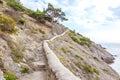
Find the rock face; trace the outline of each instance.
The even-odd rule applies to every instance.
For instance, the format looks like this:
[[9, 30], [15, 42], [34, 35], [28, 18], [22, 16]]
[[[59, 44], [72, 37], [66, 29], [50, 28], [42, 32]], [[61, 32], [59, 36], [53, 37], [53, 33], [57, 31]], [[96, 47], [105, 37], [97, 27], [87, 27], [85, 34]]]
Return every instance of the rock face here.
[[0, 69], [0, 80], [5, 80], [3, 74], [3, 73]]
[[[50, 48], [52, 49], [59, 59], [64, 65], [66, 67], [78, 77], [82, 79], [80, 80], [119, 80], [120, 78], [118, 74], [113, 70], [112, 69], [108, 64], [109, 63], [113, 62], [113, 58], [114, 59], [112, 55], [104, 49], [98, 45], [93, 42], [90, 41], [86, 39], [86, 44], [85, 41], [83, 44], [82, 39], [86, 37], [81, 36], [83, 35], [75, 34], [74, 32], [70, 31], [68, 31], [64, 36], [58, 37], [53, 40], [50, 42], [49, 43]], [[77, 37], [78, 39], [81, 38], [81, 42], [79, 44], [77, 40], [76, 41]], [[76, 38], [76, 39], [74, 39], [72, 38]], [[89, 44], [87, 44], [88, 41]], [[71, 35], [72, 33], [72, 37]]]
[[104, 61], [109, 64], [114, 62], [114, 57], [108, 52], [100, 45], [98, 44], [92, 43], [90, 47], [89, 48], [91, 52], [95, 54]]
[[[14, 21], [16, 25], [13, 27], [15, 27], [17, 32], [10, 33], [10, 31], [6, 31], [1, 29], [5, 26], [1, 25], [2, 24], [0, 21], [0, 80], [6, 80], [9, 76], [13, 78], [15, 79], [13, 80], [71, 80], [120, 80], [120, 79], [119, 75], [106, 63], [112, 63], [114, 59], [112, 55], [100, 46], [81, 35], [74, 32], [66, 28], [62, 25], [61, 24], [48, 22], [44, 23], [44, 24], [39, 22], [31, 17], [27, 15], [23, 12], [14, 10], [15, 9], [11, 7], [6, 4], [6, 0], [4, 0], [2, 5], [0, 2], [0, 20], [2, 20], [1, 15], [4, 16], [9, 19]], [[22, 20], [20, 19], [25, 20], [24, 24], [20, 24], [19, 21]], [[10, 28], [11, 23], [7, 24], [4, 25]], [[46, 44], [47, 46], [46, 48], [44, 44], [44, 42], [47, 40]]]

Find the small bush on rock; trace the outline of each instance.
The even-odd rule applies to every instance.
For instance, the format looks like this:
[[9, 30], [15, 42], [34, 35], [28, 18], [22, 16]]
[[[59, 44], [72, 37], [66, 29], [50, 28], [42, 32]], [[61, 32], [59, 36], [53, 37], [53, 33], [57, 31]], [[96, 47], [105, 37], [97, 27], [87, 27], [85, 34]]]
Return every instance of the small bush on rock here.
[[28, 73], [29, 72], [29, 68], [25, 67], [22, 67], [21, 70], [22, 73]]
[[98, 70], [95, 68], [93, 68], [93, 71], [97, 74], [99, 75], [100, 74], [99, 70]]
[[79, 34], [76, 34], [75, 31], [71, 31], [69, 34], [69, 35], [73, 41], [81, 45], [87, 45], [89, 47], [92, 42], [90, 39]]
[[23, 19], [21, 19], [17, 22], [20, 24], [24, 25], [26, 21]]
[[18, 30], [14, 27], [16, 26], [15, 22], [12, 18], [5, 16], [4, 17], [1, 13], [0, 15], [0, 30], [4, 32], [5, 31], [12, 33], [16, 32]]
[[68, 52], [65, 48], [61, 48], [62, 51], [66, 54]]
[[83, 65], [81, 66], [89, 73], [93, 73], [93, 68], [92, 70], [91, 66], [87, 66]]
[[7, 80], [16, 80], [16, 76], [11, 72], [5, 72], [4, 74], [4, 78]]
[[41, 29], [39, 29], [39, 32], [43, 34], [45, 34], [45, 31]]
[[25, 7], [22, 6], [20, 2], [18, 2], [15, 0], [8, 0], [7, 5], [11, 6], [13, 9], [18, 10], [25, 11]]

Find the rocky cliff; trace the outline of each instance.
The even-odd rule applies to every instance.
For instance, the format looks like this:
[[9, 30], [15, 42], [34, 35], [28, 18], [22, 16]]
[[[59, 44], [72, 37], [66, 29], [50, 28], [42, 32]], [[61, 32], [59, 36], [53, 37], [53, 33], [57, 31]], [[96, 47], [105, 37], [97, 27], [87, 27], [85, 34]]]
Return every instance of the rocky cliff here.
[[108, 65], [108, 63], [112, 63], [114, 59], [112, 55], [99, 45], [93, 42], [89, 39], [85, 37], [80, 34], [70, 30], [63, 26], [63, 25], [53, 22], [52, 23], [47, 21], [43, 23], [41, 23], [35, 19], [29, 16], [24, 12], [16, 9], [7, 4], [7, 0], [2, 1], [0, 0], [0, 80], [120, 80], [120, 78], [118, 74]]

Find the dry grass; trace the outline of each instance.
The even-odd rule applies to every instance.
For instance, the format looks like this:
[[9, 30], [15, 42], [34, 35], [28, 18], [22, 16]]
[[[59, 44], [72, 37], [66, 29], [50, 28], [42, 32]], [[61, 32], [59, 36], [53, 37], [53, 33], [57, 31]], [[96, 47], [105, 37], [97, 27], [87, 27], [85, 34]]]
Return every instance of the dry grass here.
[[17, 29], [15, 28], [16, 24], [14, 20], [12, 18], [5, 16], [1, 14], [0, 15], [0, 30], [4, 32], [15, 33], [16, 33]]

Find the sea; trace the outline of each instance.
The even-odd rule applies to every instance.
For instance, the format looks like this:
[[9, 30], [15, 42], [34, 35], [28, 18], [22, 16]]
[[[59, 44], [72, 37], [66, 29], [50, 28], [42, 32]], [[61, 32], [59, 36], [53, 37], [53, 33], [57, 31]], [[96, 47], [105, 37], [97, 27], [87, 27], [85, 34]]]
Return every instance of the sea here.
[[106, 47], [106, 50], [112, 54], [115, 58], [114, 63], [110, 64], [110, 65], [120, 76], [120, 43], [101, 43], [101, 44], [105, 49]]

